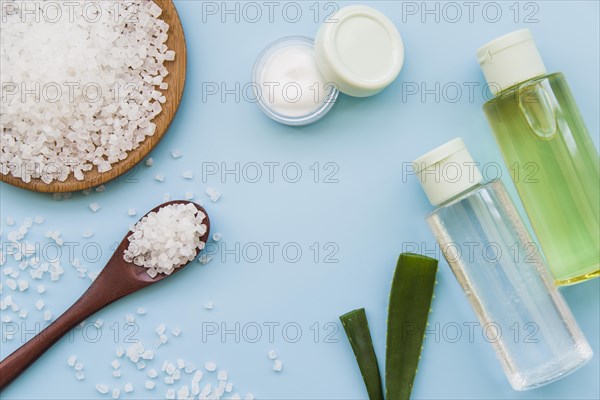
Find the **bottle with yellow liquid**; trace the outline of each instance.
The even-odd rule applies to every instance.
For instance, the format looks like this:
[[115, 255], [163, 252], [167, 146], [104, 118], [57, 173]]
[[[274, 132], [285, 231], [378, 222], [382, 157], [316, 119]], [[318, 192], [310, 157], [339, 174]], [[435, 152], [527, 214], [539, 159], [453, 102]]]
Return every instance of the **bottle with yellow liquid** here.
[[597, 151], [586, 128], [576, 104], [564, 77], [561, 73], [548, 74], [529, 30], [522, 29], [495, 39], [478, 50], [477, 57], [494, 98], [484, 104], [484, 110], [495, 136], [536, 235], [557, 284], [564, 285], [577, 283], [600, 275], [600, 165]]

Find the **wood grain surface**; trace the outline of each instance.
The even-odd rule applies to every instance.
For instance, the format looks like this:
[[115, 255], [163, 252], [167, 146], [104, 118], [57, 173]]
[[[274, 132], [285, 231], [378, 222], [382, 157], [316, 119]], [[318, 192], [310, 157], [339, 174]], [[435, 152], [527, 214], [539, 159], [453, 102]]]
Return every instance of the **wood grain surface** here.
[[166, 98], [166, 103], [162, 105], [162, 112], [153, 121], [157, 127], [154, 135], [145, 139], [138, 148], [128, 153], [128, 157], [118, 163], [112, 164], [112, 170], [100, 174], [95, 166], [91, 171], [84, 172], [84, 180], [80, 181], [76, 180], [72, 174], [63, 182], [57, 181], [47, 184], [40, 179], [33, 179], [28, 183], [15, 176], [0, 174], [0, 180], [15, 186], [38, 192], [54, 193], [78, 191], [97, 186], [117, 177], [130, 169], [143, 159], [158, 143], [166, 133], [176, 113], [182, 98], [186, 77], [187, 62], [186, 47], [183, 29], [177, 12], [172, 0], [154, 0], [163, 10], [161, 18], [170, 25], [167, 43], [169, 49], [176, 52], [175, 61], [165, 61], [169, 73], [163, 80], [170, 86], [163, 92]]

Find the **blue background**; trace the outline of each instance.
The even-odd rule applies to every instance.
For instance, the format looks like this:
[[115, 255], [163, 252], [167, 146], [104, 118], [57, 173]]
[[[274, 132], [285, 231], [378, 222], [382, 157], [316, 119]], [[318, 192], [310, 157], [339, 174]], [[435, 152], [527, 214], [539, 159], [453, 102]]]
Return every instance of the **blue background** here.
[[[428, 8], [438, 7], [439, 22], [434, 14], [404, 14], [402, 2], [368, 2], [388, 15], [396, 24], [404, 40], [406, 57], [400, 79], [379, 95], [361, 100], [342, 96], [330, 114], [317, 124], [302, 128], [288, 128], [270, 121], [247, 96], [202, 96], [207, 83], [223, 84], [229, 89], [248, 84], [255, 56], [270, 42], [284, 35], [314, 36], [319, 24], [314, 21], [315, 6], [322, 22], [326, 14], [325, 3], [299, 2], [303, 13], [298, 23], [284, 20], [281, 11], [286, 3], [280, 3], [271, 22], [264, 6], [261, 20], [253, 23], [254, 14], [240, 8], [240, 16], [204, 13], [200, 1], [176, 1], [186, 36], [189, 61], [187, 83], [182, 105], [167, 135], [152, 153], [155, 163], [150, 169], [142, 165], [108, 186], [106, 192], [62, 200], [0, 184], [2, 232], [12, 230], [4, 224], [9, 214], [20, 224], [26, 216], [44, 215], [47, 222], [31, 231], [30, 240], [43, 242], [45, 229], [61, 230], [66, 241], [79, 243], [96, 242], [103, 250], [100, 261], [83, 263], [90, 270], [100, 270], [110, 256], [112, 243], [120, 241], [135, 218], [127, 217], [127, 208], [135, 207], [140, 215], [162, 202], [164, 191], [179, 199], [189, 190], [206, 205], [214, 231], [223, 234], [220, 250], [208, 265], [194, 264], [167, 281], [119, 301], [96, 315], [105, 321], [99, 341], [84, 338], [81, 330], [62, 340], [1, 395], [7, 399], [99, 397], [93, 386], [98, 381], [114, 387], [133, 381], [136, 391], [120, 398], [163, 398], [167, 387], [161, 381], [153, 392], [143, 388], [146, 375], [127, 364], [120, 379], [112, 379], [110, 363], [125, 339], [124, 316], [141, 306], [149, 313], [136, 319], [140, 331], [133, 336], [151, 348], [158, 323], [180, 327], [184, 333], [156, 351], [152, 366], [158, 369], [164, 359], [184, 358], [198, 365], [211, 360], [228, 371], [238, 393], [252, 392], [262, 399], [361, 399], [367, 396], [351, 350], [337, 321], [339, 315], [358, 307], [366, 308], [377, 353], [383, 369], [388, 289], [399, 252], [416, 242], [422, 252], [435, 251], [434, 240], [422, 218], [431, 208], [415, 177], [402, 177], [403, 164], [457, 136], [463, 137], [476, 160], [504, 165], [480, 106], [488, 96], [474, 52], [482, 43], [520, 27], [531, 28], [549, 71], [564, 71], [597, 147], [599, 140], [599, 3], [555, 1], [528, 3], [500, 2], [482, 14], [487, 3], [479, 3], [470, 19], [467, 7], [461, 6], [462, 17], [454, 23], [455, 11], [439, 3], [427, 3]], [[477, 320], [445, 261], [441, 260], [430, 325], [412, 397], [428, 399], [468, 398], [477, 399], [523, 398], [599, 399], [600, 280], [561, 289], [596, 354], [590, 363], [569, 377], [540, 389], [519, 393], [511, 389], [492, 350], [477, 327], [471, 341], [465, 324]], [[27, 327], [44, 320], [33, 304], [39, 296], [57, 316], [84, 292], [90, 281], [78, 278], [63, 254], [64, 277], [55, 284], [45, 282], [48, 292], [40, 297], [33, 286], [12, 298], [30, 310]], [[234, 174], [202, 176], [202, 170], [215, 165], [234, 168], [236, 162], [248, 172], [237, 183]], [[85, 364], [86, 379], [79, 383], [65, 360], [73, 353]], [[239, 344], [234, 334], [203, 336], [207, 326], [234, 329], [240, 323]], [[449, 91], [438, 90], [438, 95], [406, 94], [409, 85], [433, 89], [437, 82]], [[282, 373], [275, 373], [266, 353], [274, 348], [285, 365]], [[283, 257], [284, 245], [301, 247], [302, 255], [297, 263]], [[220, 201], [213, 204], [203, 192], [210, 185], [224, 193]], [[18, 337], [1, 345], [4, 358], [22, 342]], [[286, 163], [298, 163], [303, 176], [294, 184], [295, 168], [281, 174]], [[252, 183], [252, 163], [263, 166], [260, 181]], [[262, 336], [255, 344], [246, 339], [254, 337], [253, 323], [262, 326]], [[278, 162], [272, 182], [263, 163]], [[337, 166], [336, 183], [326, 183], [325, 175]], [[278, 323], [270, 344], [266, 323]], [[272, 261], [265, 242], [278, 242]], [[87, 206], [93, 200], [103, 207], [96, 215]], [[193, 181], [180, 177], [185, 169], [196, 172]], [[518, 201], [505, 168], [502, 177]], [[90, 240], [80, 238], [86, 228], [96, 232]], [[179, 148], [184, 156], [174, 161], [169, 152]], [[158, 172], [168, 176], [163, 184], [152, 179]], [[324, 262], [331, 251], [337, 250], [333, 263]], [[298, 326], [303, 330], [298, 342], [292, 343]], [[203, 306], [211, 300], [216, 305], [211, 312]], [[466, 85], [477, 85], [472, 99]], [[310, 247], [316, 242], [320, 250], [318, 256]], [[456, 323], [462, 335], [454, 341]], [[314, 162], [320, 171], [315, 184]], [[255, 257], [257, 243], [263, 254]], [[421, 2], [410, 3], [423, 11]], [[503, 14], [495, 16], [497, 6]]]

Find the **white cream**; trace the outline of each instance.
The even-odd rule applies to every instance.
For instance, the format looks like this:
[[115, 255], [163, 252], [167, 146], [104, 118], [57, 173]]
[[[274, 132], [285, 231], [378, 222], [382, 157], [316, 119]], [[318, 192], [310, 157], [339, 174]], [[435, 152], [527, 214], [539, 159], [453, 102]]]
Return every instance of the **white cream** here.
[[259, 83], [261, 100], [274, 111], [285, 116], [294, 117], [299, 117], [311, 114], [321, 108], [329, 93], [331, 88], [325, 81], [317, 65], [313, 48], [302, 44], [293, 44], [279, 49], [269, 55], [264, 62], [259, 75], [260, 79]]

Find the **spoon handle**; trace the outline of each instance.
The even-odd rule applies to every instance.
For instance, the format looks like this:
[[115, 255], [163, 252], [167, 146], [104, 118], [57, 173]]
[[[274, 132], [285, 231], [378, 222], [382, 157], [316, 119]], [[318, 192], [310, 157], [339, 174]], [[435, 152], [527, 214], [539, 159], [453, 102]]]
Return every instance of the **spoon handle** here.
[[83, 320], [114, 301], [128, 294], [129, 290], [109, 290], [115, 287], [114, 277], [110, 273], [112, 263], [110, 262], [82, 296], [66, 311], [57, 319], [33, 338], [3, 360], [0, 364], [0, 391], [6, 387], [63, 336]]

